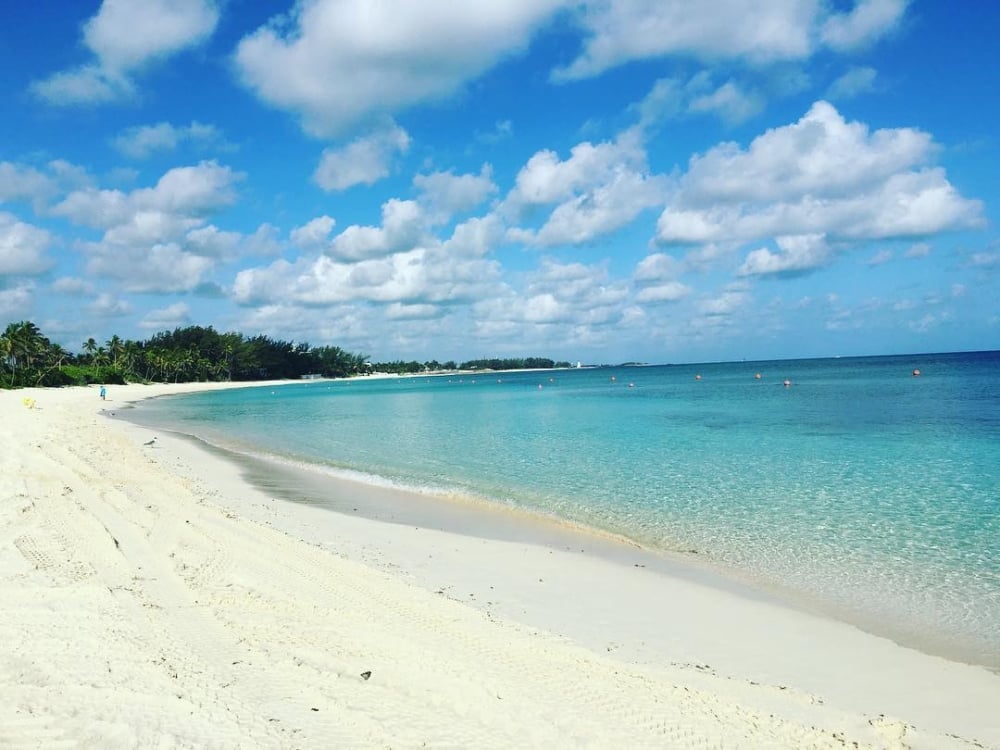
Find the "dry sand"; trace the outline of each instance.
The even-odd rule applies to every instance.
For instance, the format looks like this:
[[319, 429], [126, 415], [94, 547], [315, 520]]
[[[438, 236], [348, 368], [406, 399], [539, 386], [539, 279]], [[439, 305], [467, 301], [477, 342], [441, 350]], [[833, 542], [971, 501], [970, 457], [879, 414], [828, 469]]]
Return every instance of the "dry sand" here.
[[[0, 392], [0, 747], [190, 748], [631, 747], [810, 747], [949, 748], [1000, 747], [1000, 677], [984, 669], [930, 656], [749, 592], [637, 549], [510, 520], [498, 539], [332, 512], [274, 498], [246, 483], [236, 466], [178, 437], [148, 431], [101, 415], [134, 399], [213, 386], [113, 386], [105, 403], [94, 388]], [[330, 492], [380, 503], [373, 489], [339, 481]]]

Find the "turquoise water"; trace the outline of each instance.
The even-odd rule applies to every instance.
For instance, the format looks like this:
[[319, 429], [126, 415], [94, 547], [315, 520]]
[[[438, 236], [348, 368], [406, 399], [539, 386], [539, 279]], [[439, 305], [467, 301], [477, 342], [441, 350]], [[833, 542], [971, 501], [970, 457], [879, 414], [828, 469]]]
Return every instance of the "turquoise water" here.
[[247, 453], [273, 456], [427, 492], [475, 497], [529, 508], [621, 534], [651, 546], [685, 553], [896, 639], [995, 667], [1000, 666], [1000, 360], [1000, 352], [645, 367], [320, 382], [195, 394], [142, 404], [142, 417]]

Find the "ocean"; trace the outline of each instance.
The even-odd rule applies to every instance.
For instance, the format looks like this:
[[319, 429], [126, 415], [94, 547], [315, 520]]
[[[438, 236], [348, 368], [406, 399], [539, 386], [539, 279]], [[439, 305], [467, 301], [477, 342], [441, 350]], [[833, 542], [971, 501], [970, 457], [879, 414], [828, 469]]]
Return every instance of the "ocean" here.
[[622, 536], [649, 547], [684, 556], [796, 602], [912, 646], [997, 669], [1000, 656], [1000, 352], [622, 367], [325, 381], [201, 393], [142, 402], [133, 415], [139, 421], [199, 437], [224, 450], [423, 493], [510, 505]]

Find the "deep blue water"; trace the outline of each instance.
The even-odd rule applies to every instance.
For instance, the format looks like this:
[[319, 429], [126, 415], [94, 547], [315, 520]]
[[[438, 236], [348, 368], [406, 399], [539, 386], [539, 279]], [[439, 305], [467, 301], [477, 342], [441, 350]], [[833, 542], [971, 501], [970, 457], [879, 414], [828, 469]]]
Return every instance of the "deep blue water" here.
[[143, 417], [245, 452], [278, 456], [429, 492], [470, 496], [530, 508], [622, 534], [648, 545], [684, 552], [692, 550], [719, 566], [865, 624], [880, 623], [905, 640], [949, 643], [969, 659], [1000, 667], [1000, 363], [1000, 352], [594, 369], [320, 382], [196, 394], [143, 404]]

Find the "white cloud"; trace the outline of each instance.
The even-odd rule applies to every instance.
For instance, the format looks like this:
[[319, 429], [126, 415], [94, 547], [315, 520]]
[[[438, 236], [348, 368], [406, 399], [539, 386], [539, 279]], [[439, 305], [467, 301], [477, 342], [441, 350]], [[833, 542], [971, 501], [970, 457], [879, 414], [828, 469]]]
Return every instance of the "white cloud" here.
[[0, 163], [0, 203], [4, 202], [24, 199], [39, 203], [50, 196], [55, 190], [55, 181], [50, 177], [32, 167], [27, 167], [4, 161]]
[[159, 151], [172, 151], [185, 142], [205, 143], [216, 142], [221, 138], [218, 128], [194, 121], [189, 126], [175, 126], [166, 122], [150, 125], [131, 127], [121, 132], [112, 142], [116, 149], [127, 156], [137, 159], [144, 159]]
[[356, 261], [389, 255], [414, 248], [422, 239], [426, 223], [423, 213], [417, 202], [391, 199], [382, 205], [382, 227], [352, 225], [336, 236], [327, 251], [330, 256], [344, 261]]
[[901, 20], [910, 0], [857, 0], [856, 4], [849, 12], [835, 14], [826, 20], [821, 30], [821, 39], [827, 46], [839, 51], [850, 51], [869, 44], [896, 28]]
[[865, 263], [869, 266], [880, 266], [892, 260], [893, 256], [893, 252], [887, 249], [882, 249], [869, 258]]
[[97, 14], [83, 26], [83, 42], [96, 58], [96, 62], [58, 73], [32, 84], [33, 92], [50, 103], [59, 105], [107, 102], [132, 94], [134, 87], [131, 75], [153, 60], [166, 57], [202, 42], [210, 36], [218, 21], [219, 13], [213, 0], [104, 0]]
[[628, 301], [629, 291], [627, 285], [619, 281], [610, 280], [606, 265], [588, 265], [580, 263], [562, 263], [550, 258], [544, 258], [537, 271], [528, 274], [523, 303], [518, 303], [515, 307], [523, 306], [523, 314], [519, 318], [530, 323], [567, 323], [576, 326], [604, 325], [620, 320], [623, 306]]
[[334, 219], [326, 215], [322, 215], [311, 220], [301, 227], [294, 228], [290, 234], [290, 238], [293, 244], [304, 250], [311, 251], [322, 251], [329, 245], [331, 233], [336, 223]]
[[726, 122], [730, 124], [737, 124], [745, 121], [757, 114], [763, 109], [764, 101], [759, 95], [744, 90], [733, 81], [728, 81], [713, 91], [698, 96], [692, 99], [687, 107], [691, 113], [716, 113]]
[[557, 81], [590, 77], [632, 60], [674, 55], [709, 60], [746, 59], [752, 62], [802, 59], [811, 52], [811, 32], [818, 8], [816, 3], [797, 0], [776, 0], [762, 4], [751, 0], [726, 0], [714, 3], [691, 3], [684, 0], [619, 0], [615, 2], [590, 2], [584, 4], [579, 21], [588, 34], [582, 54], [569, 65], [553, 72]]
[[239, 238], [233, 233], [226, 233], [205, 223], [209, 215], [230, 205], [236, 200], [234, 186], [241, 176], [214, 162], [203, 162], [197, 166], [175, 168], [164, 174], [154, 187], [137, 189], [128, 193], [116, 190], [85, 189], [72, 192], [52, 210], [54, 214], [65, 217], [78, 224], [105, 230], [100, 242], [80, 242], [79, 247], [87, 257], [88, 272], [122, 281], [124, 289], [143, 292], [166, 292], [190, 290], [202, 282], [220, 257], [231, 254]]
[[[832, 239], [875, 239], [924, 235], [978, 226], [982, 223], [982, 203], [962, 198], [947, 179], [942, 169], [923, 165], [935, 151], [930, 135], [908, 128], [870, 132], [862, 123], [847, 123], [830, 104], [818, 101], [800, 121], [768, 131], [755, 139], [746, 150], [728, 142], [692, 158], [673, 201], [658, 219], [657, 240], [665, 244], [747, 242], [783, 235], [824, 235]], [[751, 268], [770, 257], [760, 252]]]
[[749, 306], [752, 301], [752, 297], [746, 288], [737, 285], [726, 289], [716, 296], [712, 297], [705, 297], [698, 301], [696, 308], [703, 316], [721, 318], [731, 318]]
[[313, 177], [315, 183], [325, 190], [342, 191], [359, 184], [371, 185], [389, 175], [391, 161], [396, 154], [404, 153], [409, 149], [410, 139], [406, 131], [396, 125], [392, 125], [356, 139], [341, 149], [325, 149]]
[[238, 273], [233, 285], [234, 299], [241, 305], [284, 304], [328, 307], [339, 304], [363, 301], [375, 303], [429, 304], [472, 300], [493, 295], [500, 267], [494, 262], [481, 259], [450, 256], [442, 252], [440, 247], [428, 249], [422, 247], [388, 256], [351, 263], [340, 262], [325, 256], [313, 259], [301, 258], [293, 263], [281, 259], [266, 267], [247, 269]]
[[478, 175], [474, 174], [455, 175], [451, 171], [443, 172], [435, 172], [427, 175], [419, 174], [414, 177], [413, 184], [420, 192], [419, 202], [427, 205], [431, 212], [439, 217], [440, 222], [448, 220], [451, 216], [469, 211], [477, 207], [498, 190], [492, 178], [492, 169], [489, 164], [485, 164]]
[[679, 77], [658, 79], [644, 98], [630, 108], [637, 113], [640, 129], [647, 129], [664, 121], [695, 115], [714, 114], [731, 126], [746, 121], [760, 112], [764, 105], [763, 97], [757, 92], [749, 89], [732, 79], [717, 85], [708, 71], [701, 71], [686, 81]]
[[47, 255], [47, 250], [52, 242], [52, 237], [48, 231], [21, 221], [15, 216], [6, 212], [0, 212], [0, 279], [4, 276], [31, 275], [42, 273], [53, 264]]
[[827, 97], [833, 100], [843, 100], [874, 91], [877, 72], [874, 68], [863, 66], [855, 66], [834, 81], [829, 87]]
[[348, 127], [377, 116], [395, 113], [415, 104], [449, 96], [504, 58], [525, 48], [535, 30], [562, 4], [562, 0], [505, 0], [501, 2], [455, 3], [444, 0], [428, 0], [418, 3], [401, 0], [373, 3], [363, 0], [316, 0], [296, 4], [288, 16], [275, 20], [240, 41], [234, 58], [243, 83], [264, 101], [300, 116], [304, 127], [311, 134], [323, 137], [341, 135]]
[[822, 45], [841, 51], [852, 50], [875, 41], [898, 26], [909, 0], [858, 0], [850, 12], [830, 14], [828, 9], [831, 4], [808, 0], [773, 0], [764, 4], [753, 0], [721, 0], [711, 3], [692, 3], [685, 0], [591, 0], [578, 5], [578, 20], [587, 35], [582, 53], [568, 65], [554, 70], [553, 79], [562, 81], [591, 77], [631, 61], [671, 56], [711, 62], [739, 60], [755, 65], [806, 59]]
[[[108, 229], [128, 223], [139, 225], [146, 221], [160, 220], [178, 225], [185, 225], [185, 219], [197, 219], [232, 204], [236, 198], [234, 185], [242, 176], [215, 162], [202, 162], [198, 166], [173, 168], [160, 178], [155, 187], [138, 189], [129, 193], [116, 190], [99, 190], [90, 188], [72, 192], [59, 204], [52, 209], [54, 214], [66, 217], [78, 224], [97, 228]], [[159, 220], [149, 216], [143, 219], [142, 214], [159, 215]]]
[[105, 317], [118, 317], [126, 315], [131, 312], [131, 307], [127, 301], [116, 298], [111, 293], [101, 293], [89, 304], [87, 308], [90, 313], [96, 316]]
[[991, 268], [1000, 266], [1000, 251], [982, 251], [971, 254], [969, 258], [969, 264], [974, 267], [983, 268]]
[[675, 302], [689, 296], [693, 291], [691, 287], [675, 280], [671, 280], [645, 286], [637, 293], [636, 298], [637, 302], [648, 303]]
[[738, 272], [740, 276], [769, 275], [791, 276], [807, 273], [828, 263], [831, 258], [831, 252], [822, 234], [777, 237], [775, 241], [779, 252], [772, 252], [767, 248], [759, 248], [749, 253]]
[[662, 253], [653, 253], [638, 263], [632, 279], [639, 288], [636, 298], [637, 302], [650, 303], [674, 302], [689, 296], [693, 289], [674, 278], [683, 270], [681, 264], [672, 256]]
[[139, 249], [96, 243], [82, 245], [88, 257], [86, 268], [89, 273], [120, 281], [124, 289], [131, 292], [150, 293], [163, 293], [188, 291], [196, 287], [206, 276], [213, 266], [212, 260], [185, 251], [176, 243], [159, 244]]
[[502, 223], [496, 215], [491, 214], [483, 217], [474, 217], [456, 226], [451, 237], [442, 244], [442, 252], [450, 256], [457, 256], [474, 258], [487, 256], [502, 240], [504, 235], [504, 231]]
[[239, 249], [241, 254], [253, 257], [275, 257], [281, 254], [285, 249], [285, 245], [280, 239], [278, 227], [266, 222], [258, 226], [253, 234], [242, 236]]
[[185, 236], [183, 242], [184, 249], [194, 254], [208, 258], [225, 258], [233, 256], [236, 252], [243, 238], [239, 232], [223, 231], [212, 225], [207, 225], [189, 231]]
[[31, 306], [33, 299], [34, 283], [24, 282], [8, 288], [0, 287], [0, 315], [9, 318], [22, 317], [26, 316]]
[[552, 151], [538, 151], [518, 173], [515, 185], [500, 208], [500, 212], [517, 220], [533, 206], [559, 203], [539, 229], [512, 226], [507, 237], [513, 241], [542, 246], [585, 242], [626, 225], [644, 210], [662, 205], [666, 192], [666, 179], [649, 173], [645, 153], [637, 131], [629, 131], [620, 135], [616, 141], [593, 144], [586, 142], [574, 146], [568, 159], [562, 160]]
[[191, 324], [190, 310], [187, 304], [180, 302], [151, 311], [145, 315], [138, 325], [142, 329], [155, 331], [168, 330]]
[[385, 315], [388, 320], [393, 320], [397, 321], [402, 320], [435, 319], [441, 316], [441, 311], [439, 307], [435, 305], [425, 304], [405, 304], [394, 302], [387, 306], [385, 311]]

